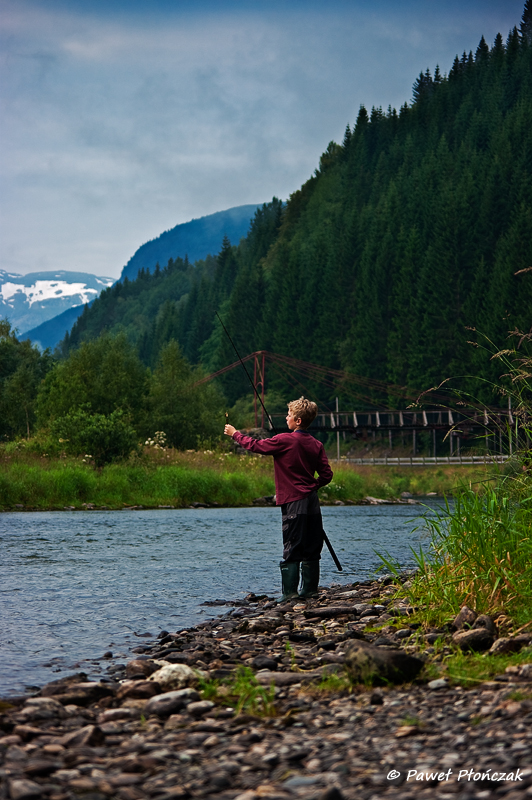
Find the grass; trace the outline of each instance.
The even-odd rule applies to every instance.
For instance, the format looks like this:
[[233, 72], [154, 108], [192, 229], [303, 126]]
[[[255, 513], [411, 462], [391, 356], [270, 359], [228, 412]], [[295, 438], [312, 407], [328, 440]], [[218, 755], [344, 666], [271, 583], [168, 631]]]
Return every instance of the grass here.
[[401, 720], [400, 726], [406, 726], [410, 727], [411, 726], [422, 727], [427, 723], [425, 723], [417, 717], [408, 714]]
[[[20, 505], [38, 510], [61, 509], [66, 506], [82, 507], [85, 502], [116, 509], [128, 505], [185, 507], [194, 502], [232, 506], [249, 506], [255, 498], [275, 494], [272, 458], [233, 454], [223, 450], [199, 450], [182, 452], [167, 448], [145, 448], [143, 454], [128, 461], [109, 465], [98, 471], [82, 459], [59, 456], [51, 457], [42, 453], [34, 442], [0, 445], [0, 511]], [[337, 500], [357, 502], [368, 495], [396, 499], [404, 490], [418, 495], [431, 491], [439, 494], [450, 493], [460, 477], [470, 482], [477, 481], [486, 473], [475, 468], [449, 466], [436, 469], [390, 468], [372, 468], [333, 464], [335, 475], [333, 482], [320, 492], [323, 501], [333, 502]]]
[[225, 704], [230, 703], [235, 709], [237, 715], [244, 713], [267, 717], [276, 716], [277, 712], [274, 702], [275, 694], [275, 689], [273, 685], [268, 688], [261, 686], [257, 681], [252, 669], [240, 665], [232, 677], [223, 681], [203, 679], [200, 683], [200, 688], [203, 698], [219, 704]]
[[486, 467], [445, 465], [419, 468], [351, 465], [333, 462], [334, 480], [320, 492], [320, 496], [325, 500], [357, 501], [369, 496], [385, 499], [399, 498], [402, 492], [409, 492], [413, 495], [426, 495], [433, 492], [440, 496], [451, 495], [458, 484], [465, 482], [474, 486], [486, 479]]
[[[523, 486], [510, 485], [504, 475], [499, 475], [494, 484], [484, 486], [480, 493], [465, 486], [455, 494], [453, 509], [448, 504], [442, 512], [426, 520], [432, 534], [429, 552], [415, 552], [418, 570], [414, 577], [400, 590], [418, 610], [417, 620], [428, 625], [440, 625], [452, 619], [464, 604], [478, 612], [496, 617], [509, 617], [515, 628], [532, 622], [532, 498], [522, 491]], [[393, 563], [381, 556], [388, 568], [397, 571]]]
[[[508, 337], [514, 340], [514, 347], [497, 352], [492, 342], [486, 339], [482, 346], [495, 359], [499, 360], [501, 369], [501, 386], [490, 385], [491, 390], [495, 389], [511, 403], [513, 418], [512, 428], [504, 431], [506, 441], [513, 441], [514, 455], [491, 480], [474, 488], [464, 483], [454, 494], [454, 505], [426, 522], [432, 530], [432, 547], [427, 555], [422, 551], [416, 554], [418, 570], [415, 576], [399, 590], [419, 609], [418, 618], [428, 624], [441, 624], [453, 618], [464, 603], [479, 613], [488, 614], [499, 621], [499, 630], [513, 631], [532, 627], [532, 425], [532, 357], [530, 353], [532, 333], [524, 334], [516, 330]], [[394, 565], [383, 557], [384, 564], [393, 569]]]
[[342, 694], [346, 693], [350, 694], [353, 690], [353, 684], [348, 675], [344, 672], [334, 673], [323, 676], [319, 682], [313, 688], [313, 692], [319, 695], [326, 695], [340, 693]]
[[250, 505], [255, 497], [274, 494], [273, 476], [246, 464], [247, 470], [242, 469], [238, 456], [225, 460], [223, 471], [217, 463], [204, 464], [201, 459], [174, 459], [172, 463], [162, 463], [158, 460], [142, 459], [106, 466], [99, 472], [75, 459], [9, 459], [0, 463], [0, 509], [7, 509], [17, 504], [41, 510], [73, 506], [80, 509], [84, 503], [121, 509], [124, 505], [142, 505], [146, 507], [165, 505], [184, 507], [196, 502], [226, 506]]
[[465, 653], [458, 651], [448, 655], [444, 660], [443, 665], [428, 664], [425, 668], [425, 677], [430, 679], [444, 676], [449, 679], [450, 683], [460, 685], [466, 688], [471, 688], [504, 673], [506, 668], [532, 662], [532, 649], [526, 648], [518, 653], [507, 655], [494, 655], [487, 653]]

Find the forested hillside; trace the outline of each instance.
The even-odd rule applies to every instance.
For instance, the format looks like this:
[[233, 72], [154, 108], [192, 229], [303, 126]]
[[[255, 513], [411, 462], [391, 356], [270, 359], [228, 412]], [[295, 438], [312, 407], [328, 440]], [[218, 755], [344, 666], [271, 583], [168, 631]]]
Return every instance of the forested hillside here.
[[[361, 109], [352, 129], [348, 124], [342, 144], [330, 143], [313, 176], [283, 204], [277, 198], [257, 211], [247, 238], [235, 247], [226, 239], [219, 256], [191, 266], [179, 260], [105, 291], [74, 327], [63, 348], [64, 353], [104, 331], [125, 331], [146, 365], [154, 366], [163, 343], [176, 338], [186, 358], [212, 372], [236, 359], [214, 316], [218, 310], [242, 354], [265, 349], [422, 391], [452, 374], [495, 378], [497, 366], [467, 342], [475, 336], [467, 327], [474, 327], [502, 347], [510, 329], [531, 329], [532, 273], [524, 271], [532, 265], [532, 42], [528, 2], [520, 30], [513, 29], [506, 42], [498, 35], [491, 49], [482, 37], [476, 51], [457, 58], [448, 73], [423, 71], [414, 84], [413, 101], [399, 110]], [[229, 402], [248, 391], [244, 378], [233, 373], [222, 381]], [[294, 387], [278, 378], [276, 388], [293, 393]]]

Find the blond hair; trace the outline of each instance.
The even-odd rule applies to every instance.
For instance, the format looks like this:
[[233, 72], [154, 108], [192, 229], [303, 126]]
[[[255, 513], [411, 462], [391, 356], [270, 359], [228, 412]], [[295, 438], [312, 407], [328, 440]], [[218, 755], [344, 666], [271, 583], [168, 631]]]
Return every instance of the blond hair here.
[[318, 412], [318, 408], [316, 403], [302, 396], [298, 399], [288, 403], [288, 408], [295, 420], [299, 418], [302, 420], [301, 428], [307, 428], [313, 421], [316, 417]]

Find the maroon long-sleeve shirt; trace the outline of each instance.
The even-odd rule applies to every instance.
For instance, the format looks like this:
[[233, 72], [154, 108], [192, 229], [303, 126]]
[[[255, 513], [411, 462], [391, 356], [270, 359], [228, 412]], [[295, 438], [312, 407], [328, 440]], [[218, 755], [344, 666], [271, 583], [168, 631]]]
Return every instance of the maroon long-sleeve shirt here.
[[[322, 444], [306, 431], [296, 430], [278, 434], [269, 439], [257, 440], [236, 431], [232, 437], [239, 445], [252, 452], [273, 456], [276, 493], [276, 504], [280, 505], [302, 499], [311, 492], [331, 482], [333, 474]], [[313, 477], [318, 473], [318, 478]]]

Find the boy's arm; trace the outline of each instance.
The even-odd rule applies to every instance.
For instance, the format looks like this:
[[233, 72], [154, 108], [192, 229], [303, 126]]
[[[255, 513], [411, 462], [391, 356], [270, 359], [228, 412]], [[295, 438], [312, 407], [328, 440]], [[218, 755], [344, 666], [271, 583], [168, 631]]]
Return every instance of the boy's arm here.
[[265, 455], [271, 455], [285, 449], [285, 444], [276, 437], [268, 439], [258, 440], [240, 433], [234, 426], [227, 424], [224, 429], [224, 433], [232, 438], [242, 447], [252, 452], [259, 453]]
[[333, 473], [326, 455], [324, 450], [322, 447], [320, 454], [320, 459], [318, 467], [316, 471], [318, 474], [317, 484], [317, 488], [320, 488], [330, 483], [333, 477]]

